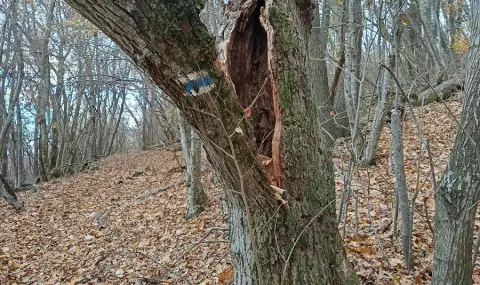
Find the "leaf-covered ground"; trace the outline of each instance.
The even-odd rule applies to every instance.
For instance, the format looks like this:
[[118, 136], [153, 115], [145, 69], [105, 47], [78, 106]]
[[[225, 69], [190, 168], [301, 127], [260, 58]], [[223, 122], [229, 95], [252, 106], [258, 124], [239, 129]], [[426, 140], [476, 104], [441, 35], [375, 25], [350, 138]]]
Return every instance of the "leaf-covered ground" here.
[[[137, 199], [138, 195], [176, 181], [184, 175], [180, 163], [181, 157], [165, 150], [114, 155], [97, 163], [98, 169], [88, 171], [42, 184], [39, 193], [28, 192], [19, 194], [26, 210], [18, 215], [0, 200], [0, 284], [222, 284], [231, 277], [226, 226], [220, 207], [221, 191], [213, 185], [211, 173], [204, 173], [203, 179], [209, 199], [209, 210], [194, 221], [185, 221], [186, 190], [184, 185], [178, 185], [145, 199]], [[340, 225], [340, 234], [344, 235], [346, 250], [355, 269], [365, 284], [429, 284], [433, 258], [433, 238], [430, 229], [434, 210], [433, 187], [427, 153], [420, 148], [418, 136], [410, 116], [407, 116], [404, 135], [407, 181], [411, 197], [420, 188], [415, 203], [414, 226], [414, 269], [409, 275], [404, 269], [400, 238], [393, 239], [393, 175], [389, 169], [389, 128], [385, 129], [380, 146], [377, 163], [373, 168], [355, 168], [352, 182], [356, 192], [348, 200], [347, 222]], [[415, 110], [431, 149], [436, 177], [439, 181], [452, 147], [456, 123], [443, 104], [432, 104]], [[338, 168], [337, 187], [339, 198], [343, 187], [342, 173], [347, 167], [348, 159], [346, 149], [340, 145], [335, 152], [335, 161]], [[460, 105], [458, 98], [445, 103], [459, 119]], [[358, 202], [358, 235], [355, 234], [354, 196]], [[480, 284], [478, 269], [474, 276], [476, 284]], [[143, 170], [143, 174], [135, 176], [135, 170]]]
[[[204, 281], [214, 281], [228, 261], [227, 250], [225, 224], [218, 208], [220, 191], [212, 186], [211, 174], [204, 174], [204, 181], [210, 205], [207, 213], [193, 221], [185, 221], [186, 193], [185, 187], [181, 185], [142, 200], [135, 198], [143, 193], [177, 180], [183, 176], [183, 171], [170, 151], [148, 151], [136, 153], [115, 155], [98, 163], [98, 170], [89, 171], [43, 184], [39, 194], [29, 193], [20, 195], [26, 209], [22, 214], [15, 214], [4, 202], [0, 203], [0, 284], [137, 284], [143, 278], [151, 278], [150, 283], [162, 280], [184, 284], [198, 284]], [[192, 250], [193, 243], [197, 242], [210, 230], [210, 235]], [[141, 176], [133, 177], [136, 170], [145, 170]]]
[[[381, 139], [375, 167], [356, 167], [351, 181], [356, 194], [350, 194], [346, 226], [340, 225], [340, 232], [344, 237], [346, 250], [350, 260], [354, 265], [357, 273], [366, 284], [430, 284], [433, 267], [433, 235], [430, 226], [434, 228], [434, 190], [428, 152], [424, 147], [420, 148], [420, 141], [417, 128], [414, 123], [410, 112], [406, 111], [406, 119], [403, 133], [406, 177], [410, 202], [418, 190], [414, 205], [413, 257], [414, 267], [410, 274], [405, 270], [400, 234], [394, 238], [393, 231], [394, 186], [395, 180], [390, 161], [390, 129], [385, 127]], [[417, 108], [414, 112], [424, 136], [429, 142], [432, 161], [437, 184], [439, 183], [452, 149], [457, 124], [455, 120], [460, 120], [461, 108], [460, 98], [456, 97], [444, 103], [437, 103]], [[340, 145], [336, 148], [335, 161], [340, 170], [339, 174], [344, 173], [347, 168], [348, 160], [346, 148]], [[337, 181], [337, 197], [340, 197], [343, 187], [343, 178], [338, 174]], [[358, 208], [358, 235], [355, 235], [355, 198], [357, 198]], [[478, 258], [474, 278], [474, 284], [480, 284], [478, 267], [480, 260]], [[398, 218], [398, 233], [401, 228], [401, 218]], [[479, 222], [474, 229], [477, 234]]]

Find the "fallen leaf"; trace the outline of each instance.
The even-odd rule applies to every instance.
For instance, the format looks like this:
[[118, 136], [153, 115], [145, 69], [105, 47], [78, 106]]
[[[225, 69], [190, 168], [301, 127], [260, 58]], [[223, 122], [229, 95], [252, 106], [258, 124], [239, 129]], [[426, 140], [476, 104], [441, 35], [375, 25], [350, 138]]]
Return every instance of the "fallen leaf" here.
[[122, 269], [118, 269], [115, 271], [115, 275], [120, 278], [122, 278], [124, 275], [124, 270]]
[[230, 283], [229, 282], [233, 281], [233, 269], [230, 267], [228, 267], [224, 269], [218, 274], [218, 281], [221, 285], [225, 285]]
[[235, 130], [235, 132], [240, 134], [243, 135], [243, 130], [239, 127], [238, 126]]
[[245, 118], [249, 118], [250, 117], [252, 112], [251, 107], [247, 107], [244, 111], [245, 115]]

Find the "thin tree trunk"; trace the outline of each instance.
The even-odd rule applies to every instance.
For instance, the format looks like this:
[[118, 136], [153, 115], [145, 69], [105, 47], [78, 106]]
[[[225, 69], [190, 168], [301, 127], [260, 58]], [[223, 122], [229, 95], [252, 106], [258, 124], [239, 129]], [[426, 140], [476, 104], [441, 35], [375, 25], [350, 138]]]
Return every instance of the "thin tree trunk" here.
[[180, 140], [186, 168], [186, 175], [185, 184], [189, 187], [191, 183], [192, 177], [192, 170], [193, 168], [191, 155], [192, 143], [192, 139], [191, 135], [192, 133], [190, 125], [186, 122], [182, 115], [179, 115], [179, 122]]
[[115, 127], [114, 125], [113, 130], [108, 143], [108, 151], [103, 155], [107, 156], [112, 154], [112, 149], [114, 141], [118, 133], [119, 126], [122, 119], [123, 112], [125, 107], [126, 99], [126, 94], [125, 85], [122, 90], [120, 95], [122, 99], [121, 105], [119, 110], [118, 117], [115, 122]]
[[188, 187], [187, 210], [186, 218], [191, 219], [195, 218], [202, 212], [206, 209], [207, 198], [201, 181], [201, 148], [202, 144], [198, 136], [192, 128], [191, 133], [191, 147], [189, 151], [190, 153], [189, 158], [190, 156], [191, 164], [190, 162], [191, 169], [189, 172], [190, 180], [190, 184], [186, 186]]
[[147, 132], [148, 119], [147, 104], [146, 95], [145, 95], [143, 96], [142, 97], [142, 101], [141, 105], [142, 115], [143, 120], [142, 121], [142, 149], [145, 150], [146, 148], [146, 146], [150, 146], [151, 145], [151, 141], [149, 139]]
[[59, 46], [59, 53], [58, 66], [56, 72], [56, 82], [57, 82], [52, 102], [53, 103], [52, 110], [52, 121], [51, 125], [52, 135], [51, 153], [50, 160], [50, 170], [59, 167], [58, 163], [60, 132], [64, 129], [62, 128], [63, 122], [61, 118], [61, 103], [64, 90], [65, 59], [64, 53], [65, 39], [63, 35], [61, 35]]
[[[70, 163], [74, 161], [74, 156], [75, 140], [78, 134], [79, 125], [81, 125], [80, 118], [80, 113], [82, 98], [78, 97], [76, 100], [72, 118], [71, 123], [70, 129], [68, 130], [65, 149], [66, 154], [64, 154], [64, 160], [61, 165], [64, 165]], [[80, 58], [79, 60], [78, 67], [80, 74], [85, 74], [84, 66]], [[78, 89], [79, 93], [85, 92], [86, 87], [84, 82]]]
[[44, 33], [42, 36], [40, 72], [41, 86], [40, 92], [41, 92], [38, 114], [38, 121], [40, 134], [38, 158], [40, 174], [43, 181], [48, 181], [47, 168], [48, 170], [48, 150], [49, 148], [48, 143], [47, 120], [46, 114], [49, 103], [49, 99], [51, 91], [50, 76], [50, 63], [49, 56], [50, 58], [49, 43], [52, 29], [53, 19], [53, 15], [56, 0], [50, 0], [49, 2]]
[[[6, 149], [7, 141], [7, 137], [8, 131], [10, 127], [15, 114], [15, 107], [17, 104], [22, 89], [24, 76], [24, 56], [20, 48], [16, 53], [15, 59], [17, 67], [16, 71], [17, 73], [17, 77], [15, 80], [16, 84], [13, 84], [11, 89], [9, 106], [5, 114], [7, 116], [4, 121], [0, 131], [0, 151]], [[2, 168], [2, 172], [7, 172], [5, 171], [7, 170]], [[6, 177], [4, 173], [2, 174]], [[20, 43], [17, 44], [20, 46]]]
[[322, 12], [322, 17], [320, 17], [320, 13], [319, 4], [317, 3], [314, 13], [314, 17], [313, 26], [309, 48], [309, 52], [311, 57], [311, 71], [312, 93], [314, 99], [316, 103], [320, 127], [324, 136], [324, 142], [331, 146], [337, 136], [336, 131], [335, 121], [333, 117], [334, 113], [333, 104], [329, 99], [329, 92], [328, 75], [326, 61], [326, 53], [328, 33], [328, 28], [330, 20], [330, 11], [329, 6], [324, 0]]
[[353, 150], [357, 160], [361, 158], [363, 149], [363, 136], [356, 122], [362, 115], [357, 113], [360, 109], [358, 108], [360, 99], [361, 87], [360, 83], [361, 77], [361, 57], [363, 28], [362, 23], [363, 11], [361, 5], [361, 0], [348, 0], [348, 24], [346, 38], [345, 60], [344, 93], [346, 105], [346, 109], [350, 125], [352, 145]]
[[398, 111], [394, 110], [391, 116], [391, 127], [392, 145], [395, 169], [395, 185], [399, 207], [402, 218], [402, 247], [405, 259], [406, 267], [409, 271], [411, 268], [411, 239], [410, 235], [411, 231], [411, 213], [408, 196], [405, 174], [403, 150], [403, 135], [402, 120]]
[[23, 139], [23, 134], [20, 103], [21, 102], [17, 101], [16, 108], [15, 113], [16, 111], [16, 118], [15, 139], [16, 143], [15, 144], [15, 150], [17, 165], [15, 171], [15, 187], [19, 187], [23, 183], [25, 178], [23, 174], [24, 174], [25, 170], [24, 161], [24, 153], [23, 146], [24, 148]]
[[[24, 59], [21, 47], [21, 40], [20, 33], [16, 27], [17, 22], [16, 11], [16, 7], [14, 7], [13, 24], [12, 32], [14, 33], [16, 47], [17, 49], [14, 58], [14, 63], [17, 66], [16, 71], [17, 76], [14, 82], [17, 84], [12, 84], [9, 106], [8, 111], [0, 116], [6, 116], [2, 123], [0, 134], [0, 150], [2, 151], [2, 155], [7, 146], [7, 135], [15, 114], [15, 109], [18, 104], [20, 94], [22, 89], [24, 76]], [[5, 165], [2, 165], [2, 170], [0, 175], [0, 179], [3, 185], [2, 189], [0, 191], [5, 200], [17, 211], [21, 211], [22, 207], [15, 193], [9, 184], [6, 178], [7, 173], [7, 169]]]
[[381, 135], [385, 121], [385, 116], [387, 112], [390, 90], [390, 75], [388, 71], [383, 69], [383, 77], [381, 89], [379, 99], [376, 108], [375, 114], [372, 125], [371, 130], [368, 141], [366, 146], [365, 153], [364, 162], [369, 165], [373, 165], [375, 158], [376, 151], [377, 151]]

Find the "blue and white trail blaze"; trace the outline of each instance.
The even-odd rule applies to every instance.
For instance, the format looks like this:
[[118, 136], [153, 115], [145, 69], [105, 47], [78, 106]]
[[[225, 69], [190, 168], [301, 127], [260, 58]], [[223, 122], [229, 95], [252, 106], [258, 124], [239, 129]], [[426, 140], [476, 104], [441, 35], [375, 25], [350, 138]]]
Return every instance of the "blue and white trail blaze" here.
[[197, 96], [206, 94], [212, 90], [215, 86], [211, 77], [207, 74], [203, 72], [196, 72], [187, 75], [187, 78], [178, 78], [185, 88], [186, 92], [185, 96]]

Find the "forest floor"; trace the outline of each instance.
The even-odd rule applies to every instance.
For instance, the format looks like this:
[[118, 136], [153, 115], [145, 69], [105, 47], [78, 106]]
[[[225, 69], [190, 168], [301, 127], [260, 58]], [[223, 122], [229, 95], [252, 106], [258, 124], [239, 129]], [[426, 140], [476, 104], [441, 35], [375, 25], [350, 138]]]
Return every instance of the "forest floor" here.
[[[26, 210], [18, 215], [0, 199], [0, 284], [211, 284], [223, 284], [231, 278], [230, 258], [228, 254], [227, 227], [220, 209], [221, 190], [215, 187], [210, 172], [203, 173], [203, 180], [209, 200], [209, 209], [194, 221], [185, 221], [186, 189], [181, 184], [144, 199], [136, 198], [146, 192], [177, 181], [184, 175], [180, 154], [162, 149], [111, 156], [96, 163], [97, 170], [90, 170], [42, 184], [38, 193], [29, 192], [19, 193]], [[388, 127], [383, 133], [376, 165], [369, 168], [355, 168], [352, 182], [356, 193], [350, 198], [346, 222], [340, 224], [340, 233], [344, 238], [349, 259], [364, 284], [429, 284], [433, 260], [433, 236], [429, 227], [434, 213], [433, 187], [427, 153], [421, 150], [417, 133], [410, 116], [407, 116], [404, 135], [405, 166], [411, 198], [419, 188], [415, 204], [413, 241], [415, 266], [410, 274], [404, 269], [400, 238], [393, 239], [392, 218], [394, 177], [388, 167], [390, 142]], [[461, 113], [459, 99], [455, 98], [445, 104], [436, 103], [414, 110], [430, 144], [436, 177], [439, 182], [453, 144], [456, 123], [445, 107], [446, 105], [457, 119]], [[348, 153], [341, 144], [336, 148], [334, 160], [337, 166], [337, 192], [339, 198], [343, 188], [341, 174], [348, 165]], [[355, 225], [353, 197], [358, 197], [358, 226]], [[480, 284], [480, 275], [477, 268], [474, 276], [475, 284]], [[143, 174], [135, 175], [136, 170], [142, 170]]]

